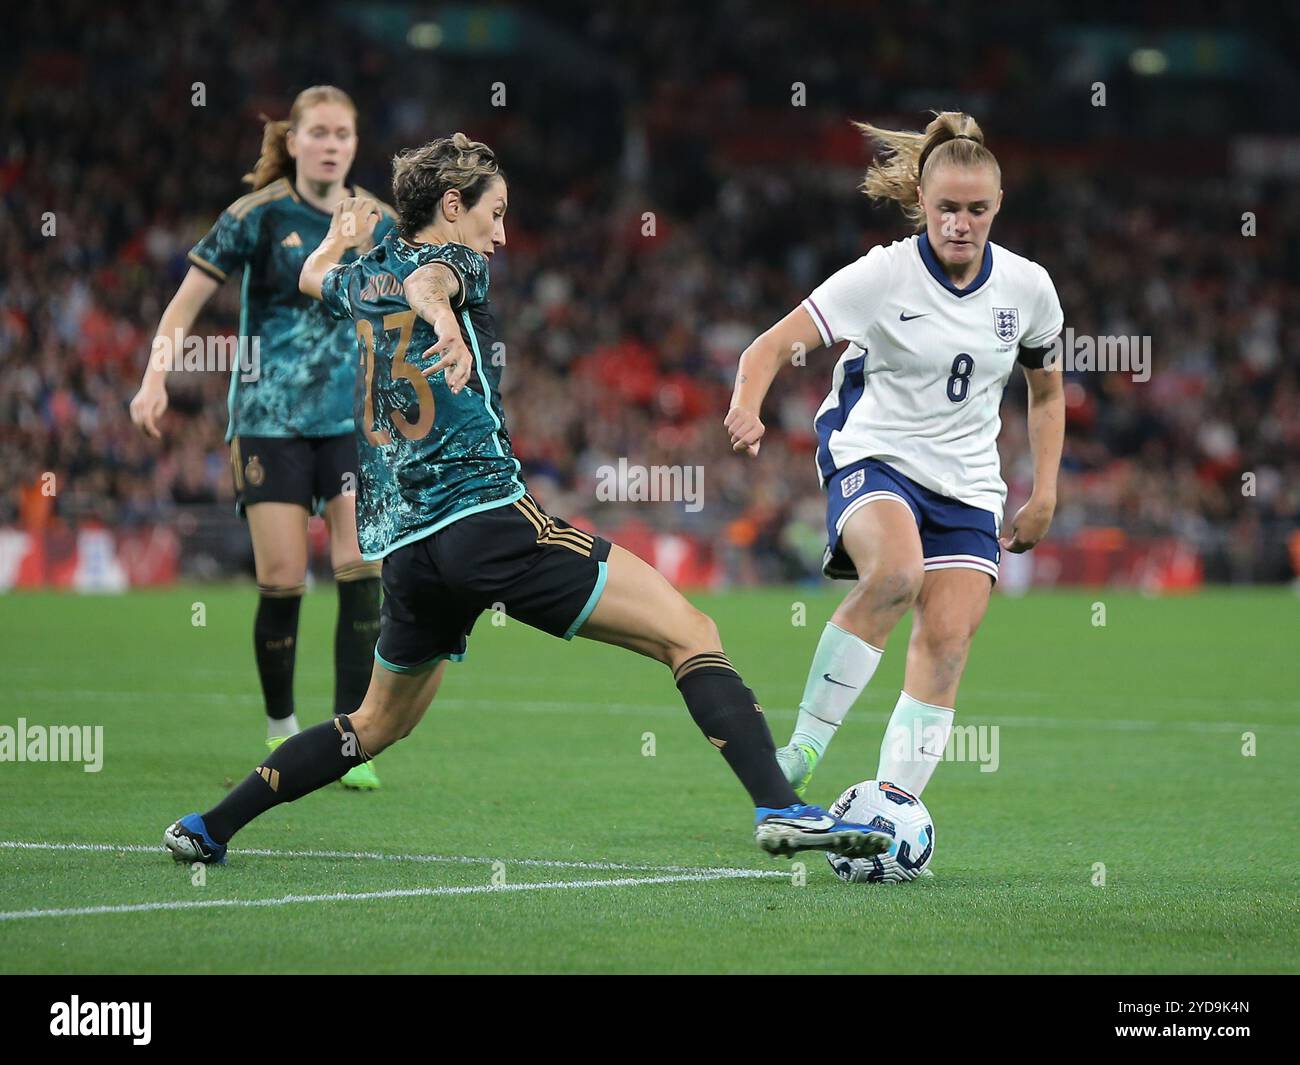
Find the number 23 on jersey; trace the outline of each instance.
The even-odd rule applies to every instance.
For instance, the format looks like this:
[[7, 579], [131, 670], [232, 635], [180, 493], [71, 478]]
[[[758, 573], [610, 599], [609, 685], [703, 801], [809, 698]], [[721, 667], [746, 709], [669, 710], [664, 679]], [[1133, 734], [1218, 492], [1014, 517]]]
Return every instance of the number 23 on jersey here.
[[[410, 365], [406, 360], [416, 318], [414, 310], [387, 314], [381, 322], [385, 332], [400, 331], [392, 359], [390, 376], [394, 382], [401, 378], [409, 381], [415, 393], [418, 415], [414, 422], [410, 421], [402, 410], [391, 408], [384, 412], [385, 420], [408, 440], [421, 439], [431, 431], [435, 420], [435, 402], [430, 384], [417, 367]], [[364, 346], [363, 360], [365, 376], [364, 430], [367, 441], [375, 447], [392, 443], [392, 435], [387, 429], [377, 428], [374, 398], [374, 377], [376, 353], [374, 328], [369, 320], [361, 319], [356, 322], [357, 337]]]

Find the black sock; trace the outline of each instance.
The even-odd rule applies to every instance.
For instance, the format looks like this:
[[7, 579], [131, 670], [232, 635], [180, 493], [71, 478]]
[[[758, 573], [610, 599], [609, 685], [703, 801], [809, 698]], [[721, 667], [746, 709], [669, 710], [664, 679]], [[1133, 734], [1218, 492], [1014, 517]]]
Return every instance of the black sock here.
[[341, 715], [329, 721], [312, 726], [282, 742], [255, 771], [237, 786], [215, 807], [202, 815], [209, 833], [217, 843], [225, 843], [239, 830], [255, 818], [274, 806], [295, 800], [339, 779], [353, 767], [368, 760], [347, 716]]
[[784, 808], [800, 802], [776, 761], [774, 742], [767, 724], [751, 690], [747, 687], [721, 651], [699, 654], [681, 664], [674, 672], [674, 678], [693, 718], [708, 739], [719, 749], [757, 807]]
[[293, 683], [299, 615], [304, 586], [300, 585], [292, 588], [271, 588], [259, 585], [260, 597], [254, 625], [255, 656], [262, 688], [267, 716], [273, 719], [287, 718], [294, 713]]
[[335, 683], [334, 714], [346, 714], [355, 711], [360, 705], [367, 691], [374, 666], [374, 653], [379, 631], [381, 580], [374, 574], [375, 564], [362, 562], [336, 570], [339, 606], [335, 637]]

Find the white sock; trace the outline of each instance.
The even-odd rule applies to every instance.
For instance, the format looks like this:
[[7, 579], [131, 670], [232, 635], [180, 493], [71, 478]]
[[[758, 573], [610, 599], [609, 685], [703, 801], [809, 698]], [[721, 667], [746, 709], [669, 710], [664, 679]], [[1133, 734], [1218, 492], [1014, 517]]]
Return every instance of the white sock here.
[[891, 782], [920, 798], [936, 766], [941, 760], [951, 732], [954, 710], [918, 701], [902, 691], [888, 723], [881, 747], [879, 764], [875, 779]]
[[869, 682], [884, 652], [834, 624], [827, 622], [812, 662], [791, 744], [804, 743], [812, 747], [820, 758], [856, 699]]
[[287, 737], [297, 734], [300, 730], [295, 714], [291, 714], [287, 717], [280, 719], [268, 718], [268, 740], [283, 736]]

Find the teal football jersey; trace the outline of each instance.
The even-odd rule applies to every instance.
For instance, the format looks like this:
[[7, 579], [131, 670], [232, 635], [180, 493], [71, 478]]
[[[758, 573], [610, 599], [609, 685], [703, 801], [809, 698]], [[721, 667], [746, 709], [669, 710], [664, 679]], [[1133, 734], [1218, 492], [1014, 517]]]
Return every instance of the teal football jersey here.
[[[360, 462], [357, 510], [358, 536], [363, 557], [373, 560], [475, 512], [507, 504], [523, 496], [525, 489], [505, 425], [500, 393], [503, 362], [488, 299], [488, 263], [482, 255], [458, 243], [414, 245], [392, 232], [375, 248], [357, 261], [334, 268], [324, 277], [322, 299], [331, 316], [354, 320], [358, 355], [354, 412]], [[452, 395], [441, 370], [427, 379], [419, 372], [434, 361], [422, 355], [438, 338], [433, 328], [411, 309], [404, 294], [404, 280], [421, 266], [441, 261], [457, 274], [461, 287], [453, 306], [464, 343], [474, 357], [474, 372], [460, 395]]]
[[[235, 436], [294, 437], [326, 437], [353, 431], [354, 340], [351, 328], [330, 318], [319, 302], [299, 292], [298, 279], [305, 259], [325, 237], [332, 215], [302, 201], [289, 178], [282, 178], [234, 202], [188, 255], [192, 264], [220, 282], [242, 268], [240, 335], [258, 355], [251, 374], [236, 366], [230, 378], [228, 441]], [[384, 215], [376, 229], [377, 242], [393, 227], [392, 208], [384, 207]], [[370, 195], [355, 187], [355, 195]]]

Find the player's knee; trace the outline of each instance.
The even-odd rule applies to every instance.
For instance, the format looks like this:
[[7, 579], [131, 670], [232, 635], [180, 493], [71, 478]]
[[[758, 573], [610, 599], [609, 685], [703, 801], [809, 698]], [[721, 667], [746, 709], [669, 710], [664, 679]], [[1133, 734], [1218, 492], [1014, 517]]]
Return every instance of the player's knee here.
[[354, 546], [355, 559], [334, 562], [333, 571], [336, 582], [341, 584], [351, 582], [382, 578], [382, 563], [363, 560]]
[[893, 606], [901, 608], [910, 607], [918, 597], [924, 581], [924, 569], [920, 563], [901, 565], [885, 574], [882, 580], [880, 594]]
[[712, 617], [696, 609], [693, 624], [698, 644], [705, 649], [721, 648], [721, 640], [718, 628]]
[[364, 565], [379, 565], [376, 563], [367, 563], [362, 559], [355, 526], [344, 527], [336, 522], [330, 529], [330, 553], [331, 563], [336, 571]]
[[357, 716], [353, 715], [354, 726], [362, 746], [369, 756], [374, 757], [410, 734], [410, 729], [401, 727], [401, 723], [387, 717], [358, 720]]
[[902, 613], [914, 603], [920, 592], [924, 579], [924, 569], [920, 563], [882, 562], [861, 575], [856, 590], [863, 606], [872, 611], [884, 611]]
[[[340, 571], [349, 572], [359, 568], [374, 565], [363, 561], [355, 537], [350, 543], [344, 542], [337, 542], [331, 543], [331, 564], [337, 577]], [[372, 574], [366, 573], [367, 576], [379, 574]]]
[[418, 715], [403, 714], [393, 707], [384, 706], [371, 700], [369, 695], [360, 708], [349, 716], [364, 750], [373, 757], [408, 736], [419, 719]]
[[721, 647], [720, 635], [716, 624], [710, 616], [683, 601], [683, 607], [678, 618], [662, 642], [660, 660], [671, 666], [689, 656], [709, 650], [715, 650]]
[[302, 597], [305, 593], [304, 575], [299, 574], [296, 581], [291, 574], [286, 572], [277, 575], [268, 580], [258, 579], [258, 594], [266, 598], [283, 599]]
[[257, 580], [259, 588], [264, 590], [265, 594], [279, 595], [302, 594], [304, 590], [305, 572], [303, 568], [292, 563], [277, 561], [258, 567]]
[[961, 668], [967, 656], [973, 635], [966, 627], [954, 625], [949, 618], [929, 623], [928, 619], [918, 628], [917, 637], [927, 657], [939, 672], [950, 673]]

